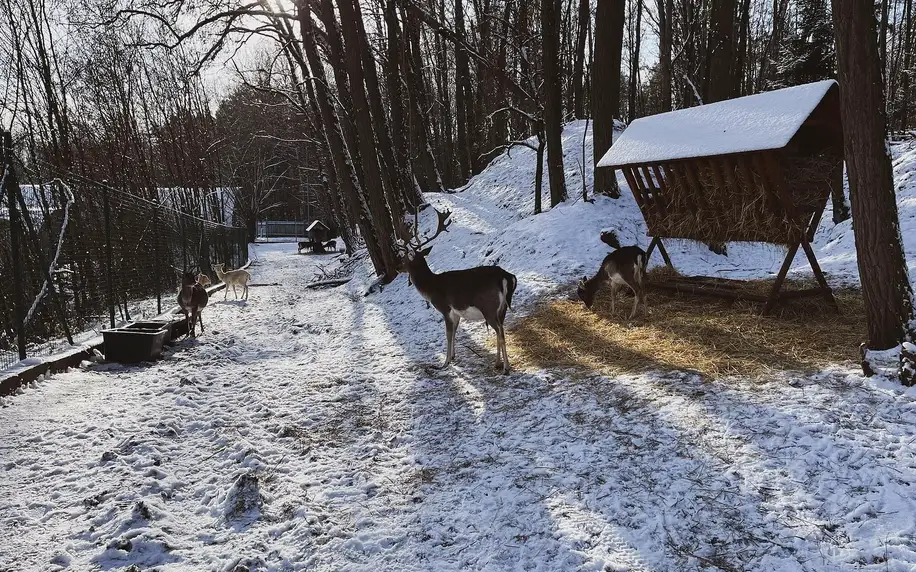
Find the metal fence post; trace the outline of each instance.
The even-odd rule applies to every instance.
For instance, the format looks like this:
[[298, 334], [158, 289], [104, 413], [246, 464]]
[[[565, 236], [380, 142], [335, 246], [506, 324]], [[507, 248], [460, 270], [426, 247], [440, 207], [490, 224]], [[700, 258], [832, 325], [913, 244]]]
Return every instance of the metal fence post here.
[[162, 292], [163, 288], [162, 279], [162, 267], [160, 249], [159, 214], [159, 202], [157, 197], [152, 200], [153, 206], [153, 235], [155, 243], [154, 250], [154, 265], [156, 276], [157, 315], [162, 315]]
[[106, 272], [108, 305], [109, 309], [110, 325], [111, 329], [115, 327], [115, 308], [112, 267], [113, 263], [111, 233], [111, 220], [108, 182], [106, 179], [103, 183], [103, 201], [105, 230], [106, 248]]
[[10, 241], [12, 264], [12, 274], [15, 298], [14, 302], [18, 355], [20, 360], [26, 359], [25, 316], [23, 294], [22, 259], [22, 251], [19, 244], [21, 226], [19, 214], [16, 204], [17, 200], [17, 195], [20, 191], [18, 182], [13, 165], [12, 137], [10, 132], [2, 132], [2, 166], [7, 175], [5, 181], [8, 204], [10, 231]]

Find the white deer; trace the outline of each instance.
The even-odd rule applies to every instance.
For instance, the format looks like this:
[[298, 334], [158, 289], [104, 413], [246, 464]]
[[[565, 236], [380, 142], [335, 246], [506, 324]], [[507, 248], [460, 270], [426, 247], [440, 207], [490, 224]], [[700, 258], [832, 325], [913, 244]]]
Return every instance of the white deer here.
[[236, 290], [236, 286], [243, 286], [243, 299], [248, 300], [248, 282], [251, 277], [247, 271], [241, 269], [224, 271], [224, 264], [220, 263], [213, 266], [219, 280], [223, 282], [226, 286], [223, 300], [227, 299], [229, 287], [231, 286], [236, 299], [238, 299], [238, 295]]

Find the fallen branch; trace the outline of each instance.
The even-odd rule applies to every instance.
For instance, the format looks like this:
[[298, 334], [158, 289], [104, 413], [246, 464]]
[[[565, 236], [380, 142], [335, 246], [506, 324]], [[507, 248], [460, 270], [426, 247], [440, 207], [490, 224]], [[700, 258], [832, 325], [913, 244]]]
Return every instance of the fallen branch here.
[[348, 283], [351, 279], [350, 277], [346, 278], [327, 280], [320, 281], [309, 283], [304, 286], [307, 288], [311, 288], [332, 287], [337, 286]]

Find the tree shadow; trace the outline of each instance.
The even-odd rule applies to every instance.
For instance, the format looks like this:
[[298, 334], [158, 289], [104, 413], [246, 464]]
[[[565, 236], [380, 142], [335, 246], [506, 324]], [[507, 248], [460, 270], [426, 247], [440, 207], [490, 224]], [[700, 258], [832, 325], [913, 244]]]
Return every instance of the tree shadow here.
[[[900, 462], [870, 447], [877, 433], [860, 419], [865, 408], [882, 411], [876, 421], [894, 425], [897, 433], [910, 434], [893, 399], [840, 376], [813, 378], [783, 375], [751, 381], [715, 380], [678, 368], [678, 361], [606, 339], [601, 329], [562, 314], [554, 318], [579, 333], [574, 346], [554, 329], [520, 331], [526, 320], [518, 321], [514, 335], [526, 335], [524, 348], [510, 347], [510, 358], [522, 352], [538, 369], [505, 376], [483, 374], [492, 354], [477, 335], [459, 335], [459, 364], [433, 375], [417, 368], [413, 394], [415, 456], [421, 467], [416, 484], [424, 497], [418, 521], [431, 560], [472, 568], [500, 562], [561, 567], [594, 557], [591, 542], [605, 542], [605, 529], [614, 530], [615, 546], [600, 548], [663, 569], [715, 566], [730, 571], [768, 564], [828, 570], [851, 566], [852, 561], [879, 562], [862, 544], [869, 531], [890, 523], [880, 517], [887, 491], [870, 489], [873, 479], [896, 480], [892, 490], [905, 495]], [[381, 311], [406, 357], [428, 362], [430, 355], [444, 356], [444, 327], [436, 311], [428, 311], [413, 290], [388, 288], [373, 305]], [[594, 372], [607, 354], [620, 363], [639, 362], [638, 373], [608, 378]], [[716, 323], [683, 325], [675, 335], [727, 336]], [[784, 352], [775, 363], [809, 371], [814, 362], [803, 353]], [[869, 517], [854, 513], [855, 505], [868, 501], [881, 505]], [[759, 398], [765, 388], [788, 396], [785, 404]], [[483, 554], [471, 548], [484, 539], [495, 553]], [[683, 344], [684, 351], [709, 351], [708, 347]], [[859, 474], [864, 466], [872, 466], [880, 477]], [[623, 333], [633, 336], [638, 320]], [[624, 320], [606, 320], [622, 329]], [[836, 404], [839, 410], [824, 410], [824, 404]], [[824, 550], [819, 563], [809, 560]], [[837, 453], [823, 459], [820, 450]]]

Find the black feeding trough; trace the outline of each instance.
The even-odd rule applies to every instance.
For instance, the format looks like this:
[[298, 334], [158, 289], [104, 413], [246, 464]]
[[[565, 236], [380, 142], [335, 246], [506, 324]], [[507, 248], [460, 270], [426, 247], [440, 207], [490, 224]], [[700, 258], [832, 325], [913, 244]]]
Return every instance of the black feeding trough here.
[[134, 322], [122, 327], [102, 331], [104, 342], [106, 360], [122, 363], [136, 363], [154, 360], [160, 357], [164, 344], [171, 340], [173, 323], [161, 321], [143, 321]]

